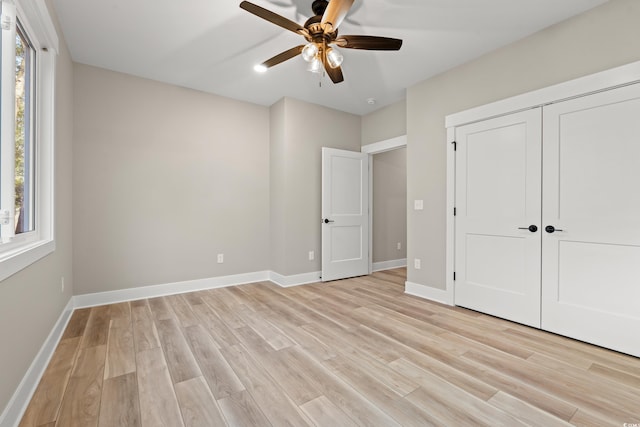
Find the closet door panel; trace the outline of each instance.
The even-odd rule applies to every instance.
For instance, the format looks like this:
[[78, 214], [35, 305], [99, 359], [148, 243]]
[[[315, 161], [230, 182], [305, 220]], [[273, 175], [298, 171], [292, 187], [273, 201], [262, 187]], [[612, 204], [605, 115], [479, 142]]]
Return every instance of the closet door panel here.
[[640, 245], [640, 84], [616, 89], [544, 107], [543, 202], [543, 227], [552, 226], [559, 230], [552, 233], [543, 231], [542, 266], [542, 328], [635, 355], [640, 356]]
[[[535, 109], [456, 128], [457, 151], [456, 156], [456, 260], [455, 304], [540, 328], [540, 257], [541, 233], [539, 229], [541, 216], [541, 111]], [[536, 226], [538, 231], [529, 231], [530, 224]]]

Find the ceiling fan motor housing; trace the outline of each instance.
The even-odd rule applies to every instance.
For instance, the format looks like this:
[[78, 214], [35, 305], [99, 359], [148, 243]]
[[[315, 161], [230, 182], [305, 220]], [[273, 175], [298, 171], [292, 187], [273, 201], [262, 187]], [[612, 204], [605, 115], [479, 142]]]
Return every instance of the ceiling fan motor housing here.
[[312, 10], [315, 15], [323, 15], [328, 5], [328, 1], [326, 0], [314, 0], [312, 4]]

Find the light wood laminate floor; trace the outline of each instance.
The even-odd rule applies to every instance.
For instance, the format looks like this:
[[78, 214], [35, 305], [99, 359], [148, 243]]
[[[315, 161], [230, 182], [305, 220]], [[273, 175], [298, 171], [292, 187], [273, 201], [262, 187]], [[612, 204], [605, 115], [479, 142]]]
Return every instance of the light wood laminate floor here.
[[359, 278], [284, 289], [267, 282], [76, 310], [23, 418], [21, 426], [307, 426], [520, 426], [554, 426], [573, 425], [622, 427], [626, 423], [640, 423], [640, 359], [621, 354], [470, 311], [445, 306], [403, 294], [406, 270], [398, 269]]

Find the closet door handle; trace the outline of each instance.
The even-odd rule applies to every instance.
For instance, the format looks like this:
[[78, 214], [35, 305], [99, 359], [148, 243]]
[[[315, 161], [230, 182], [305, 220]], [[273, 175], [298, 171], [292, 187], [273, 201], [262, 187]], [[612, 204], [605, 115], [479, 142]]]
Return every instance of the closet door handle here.
[[545, 227], [545, 231], [548, 233], [555, 233], [553, 232], [558, 231], [560, 232], [565, 231], [562, 229], [558, 229], [553, 226], [553, 225], [549, 225]]
[[536, 225], [531, 225], [527, 227], [520, 227], [517, 229], [524, 230], [528, 230], [533, 233], [537, 232], [538, 228]]

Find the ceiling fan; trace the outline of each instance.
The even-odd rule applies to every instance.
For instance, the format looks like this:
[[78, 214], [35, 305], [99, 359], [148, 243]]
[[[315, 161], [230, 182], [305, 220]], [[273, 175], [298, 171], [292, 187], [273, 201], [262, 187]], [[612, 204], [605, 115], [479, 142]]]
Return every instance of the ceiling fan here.
[[324, 68], [334, 84], [344, 80], [341, 68], [343, 57], [336, 47], [353, 49], [374, 50], [400, 50], [403, 40], [384, 37], [361, 35], [348, 35], [338, 36], [338, 28], [346, 16], [355, 0], [314, 0], [312, 4], [312, 10], [315, 15], [308, 19], [303, 26], [284, 17], [247, 1], [242, 1], [239, 7], [255, 15], [279, 26], [302, 36], [306, 39], [307, 44], [296, 46], [273, 57], [256, 66], [256, 70], [263, 71], [298, 55], [302, 55], [303, 59], [309, 63], [309, 70], [313, 72], [319, 72]]

